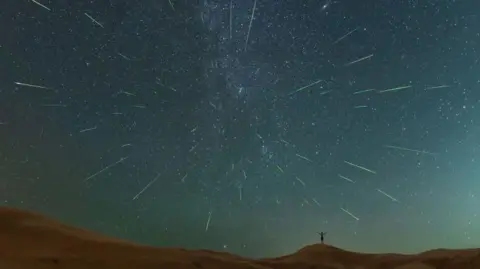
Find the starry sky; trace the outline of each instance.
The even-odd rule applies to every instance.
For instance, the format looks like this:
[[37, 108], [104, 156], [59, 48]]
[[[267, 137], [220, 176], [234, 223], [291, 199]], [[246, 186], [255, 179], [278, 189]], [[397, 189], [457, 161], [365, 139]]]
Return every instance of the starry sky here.
[[210, 249], [254, 257], [279, 256], [320, 240], [316, 232], [327, 231], [326, 242], [345, 249], [368, 252], [417, 252], [432, 248], [466, 248], [480, 245], [480, 2], [475, 0], [400, 0], [368, 1], [346, 0], [146, 0], [72, 1], [62, 0], [10, 1], [0, 3], [0, 193], [0, 204], [38, 211], [70, 224], [152, 246]]

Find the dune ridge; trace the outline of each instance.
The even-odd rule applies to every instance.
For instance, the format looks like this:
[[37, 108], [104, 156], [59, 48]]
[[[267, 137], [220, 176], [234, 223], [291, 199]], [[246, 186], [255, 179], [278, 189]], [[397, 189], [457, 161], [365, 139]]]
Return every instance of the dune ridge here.
[[69, 226], [36, 213], [5, 207], [0, 207], [0, 269], [47, 269], [54, 268], [77, 269], [124, 269], [128, 268], [137, 269], [158, 269], [162, 268], [177, 269], [336, 269], [480, 269], [480, 249], [451, 250], [445, 249], [432, 250], [413, 255], [389, 254], [368, 254], [352, 252], [328, 245], [315, 244], [303, 248], [294, 253], [276, 258], [260, 259], [250, 259], [231, 254], [204, 250], [191, 250], [168, 248], [158, 248], [140, 245], [125, 241], [104, 236], [82, 229]]

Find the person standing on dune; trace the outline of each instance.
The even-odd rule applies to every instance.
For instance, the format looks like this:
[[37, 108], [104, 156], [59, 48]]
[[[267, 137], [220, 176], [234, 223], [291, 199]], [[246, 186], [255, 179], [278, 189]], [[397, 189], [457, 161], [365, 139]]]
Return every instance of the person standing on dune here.
[[320, 236], [321, 244], [324, 244], [324, 239], [327, 233], [325, 232], [317, 232]]

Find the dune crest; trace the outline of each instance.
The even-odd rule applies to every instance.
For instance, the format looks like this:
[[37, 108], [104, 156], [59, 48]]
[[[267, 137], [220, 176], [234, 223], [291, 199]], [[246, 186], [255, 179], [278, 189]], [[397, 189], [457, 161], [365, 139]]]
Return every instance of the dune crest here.
[[264, 259], [250, 259], [230, 254], [203, 250], [191, 250], [149, 247], [107, 237], [85, 230], [69, 226], [35, 213], [4, 207], [0, 209], [0, 268], [13, 269], [48, 269], [52, 268], [81, 269], [87, 268], [92, 269], [157, 269], [161, 268], [178, 269], [327, 269], [480, 269], [480, 249], [452, 250], [441, 249], [424, 252], [416, 255], [382, 254], [367, 254], [351, 252], [332, 246], [319, 244], [307, 246], [292, 254], [276, 258]]

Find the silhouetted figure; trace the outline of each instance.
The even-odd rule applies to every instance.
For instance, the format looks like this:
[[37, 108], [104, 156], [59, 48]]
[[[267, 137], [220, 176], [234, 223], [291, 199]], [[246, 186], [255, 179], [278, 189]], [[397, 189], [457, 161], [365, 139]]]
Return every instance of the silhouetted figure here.
[[325, 232], [317, 232], [320, 236], [321, 244], [324, 244], [324, 239], [327, 233]]

